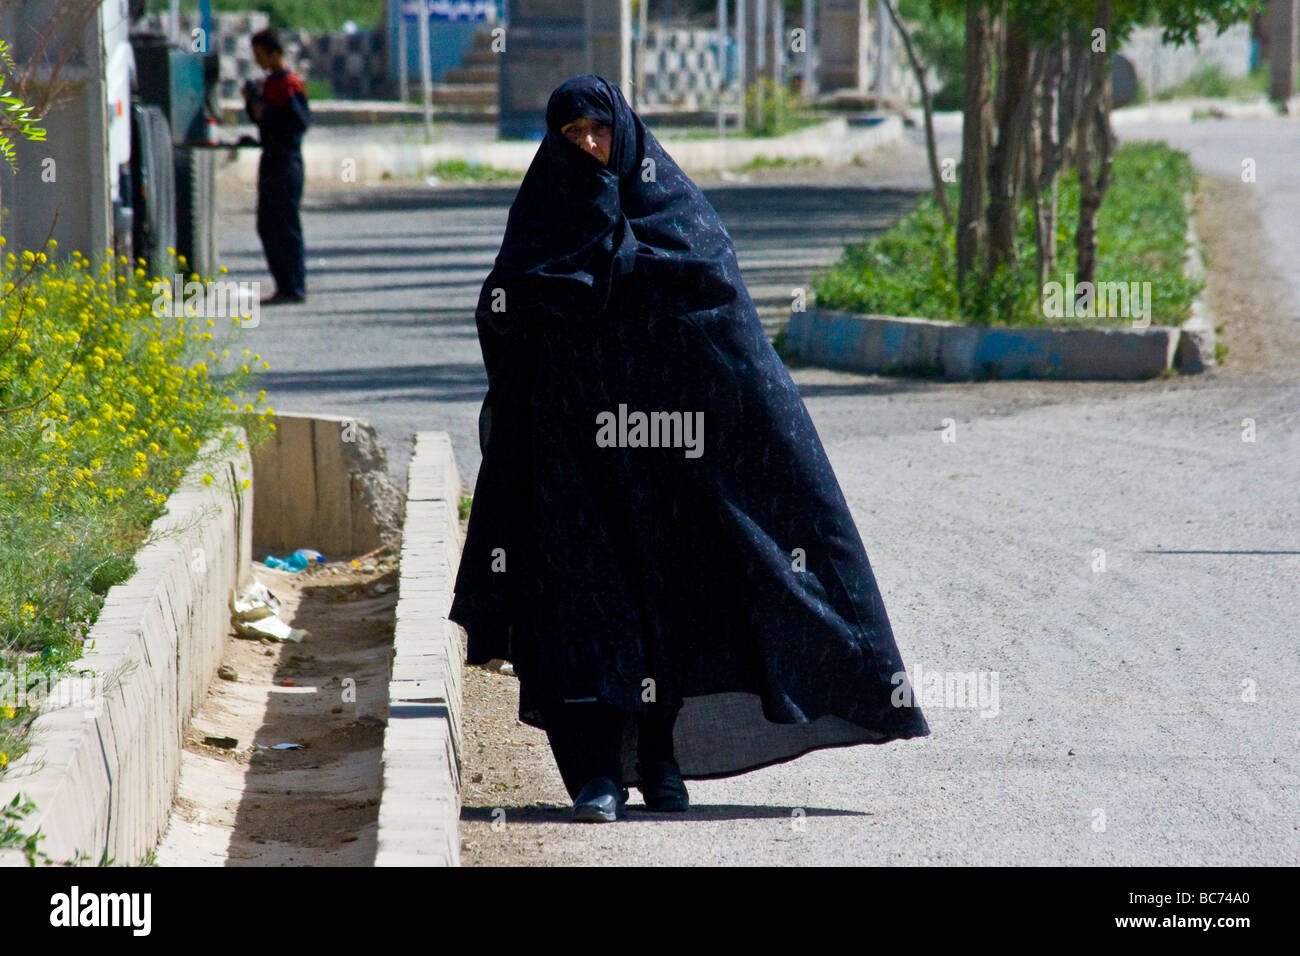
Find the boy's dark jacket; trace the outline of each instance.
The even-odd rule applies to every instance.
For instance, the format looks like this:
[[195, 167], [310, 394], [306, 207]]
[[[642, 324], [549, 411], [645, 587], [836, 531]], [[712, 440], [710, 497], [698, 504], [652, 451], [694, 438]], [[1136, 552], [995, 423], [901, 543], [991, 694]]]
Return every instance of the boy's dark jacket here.
[[[285, 70], [278, 73], [271, 73], [265, 78], [256, 101], [262, 105], [262, 115], [259, 125], [261, 144], [265, 151], [281, 153], [300, 151], [302, 139], [311, 122], [311, 115], [305, 86], [301, 78], [293, 71]], [[255, 101], [250, 97], [248, 103]]]

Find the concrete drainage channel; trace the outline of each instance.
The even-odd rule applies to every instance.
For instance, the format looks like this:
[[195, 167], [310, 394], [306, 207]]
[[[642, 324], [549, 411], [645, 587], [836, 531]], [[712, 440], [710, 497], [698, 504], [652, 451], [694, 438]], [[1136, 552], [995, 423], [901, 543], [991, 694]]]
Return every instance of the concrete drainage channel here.
[[[410, 503], [388, 476], [383, 449], [367, 423], [342, 418], [280, 414], [276, 436], [252, 455], [253, 490], [238, 489], [248, 452], [228, 463], [230, 482], [173, 496], [170, 520], [196, 523], [189, 537], [140, 554], [138, 574], [109, 593], [85, 664], [109, 676], [99, 708], [46, 704], [33, 725], [37, 743], [0, 783], [0, 795], [24, 794], [38, 805], [28, 828], [41, 827], [43, 851], [54, 861], [173, 865], [453, 865], [458, 863], [460, 663], [458, 633], [445, 617], [460, 546], [457, 513], [460, 485], [446, 434], [421, 433], [411, 468]], [[301, 546], [321, 551], [326, 561], [297, 572], [269, 568], [252, 556], [283, 555]], [[19, 851], [4, 851], [0, 863], [25, 865]], [[282, 622], [279, 639], [258, 634]], [[240, 617], [263, 618], [231, 627], [236, 607]], [[251, 600], [255, 584], [263, 586], [261, 602]], [[206, 561], [191, 561], [196, 546]]]
[[388, 478], [384, 454], [368, 425], [344, 419], [291, 417], [281, 422], [275, 446], [259, 451], [254, 541], [258, 551], [288, 552], [305, 540], [327, 553], [361, 556], [293, 572], [253, 565], [257, 577], [280, 599], [279, 618], [310, 633], [301, 643], [229, 638], [224, 667], [187, 734], [177, 799], [157, 857], [159, 865], [436, 865], [457, 863], [459, 658], [450, 656], [450, 583], [459, 555], [457, 508], [459, 482], [446, 434], [421, 435], [410, 467], [410, 492], [404, 499]]

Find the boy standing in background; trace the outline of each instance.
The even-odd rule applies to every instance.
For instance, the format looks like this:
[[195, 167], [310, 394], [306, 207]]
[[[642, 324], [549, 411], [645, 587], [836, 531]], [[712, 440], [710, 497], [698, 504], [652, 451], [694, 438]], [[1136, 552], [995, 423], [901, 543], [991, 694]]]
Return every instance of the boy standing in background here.
[[264, 29], [250, 38], [254, 56], [259, 66], [269, 72], [261, 82], [248, 81], [244, 88], [246, 111], [259, 128], [262, 149], [258, 178], [257, 229], [276, 288], [275, 295], [262, 300], [263, 304], [297, 303], [305, 301], [305, 252], [299, 211], [304, 181], [301, 142], [311, 120], [305, 86], [301, 78], [285, 66], [282, 45], [274, 30]]

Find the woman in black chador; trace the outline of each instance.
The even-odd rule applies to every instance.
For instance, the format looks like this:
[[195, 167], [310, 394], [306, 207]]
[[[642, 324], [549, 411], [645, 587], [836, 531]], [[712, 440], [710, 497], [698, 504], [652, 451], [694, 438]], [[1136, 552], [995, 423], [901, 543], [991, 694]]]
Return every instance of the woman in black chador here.
[[796, 757], [813, 749], [926, 736], [930, 731], [911, 690], [863, 544], [801, 396], [765, 335], [738, 268], [731, 238], [714, 210], [607, 79], [586, 74], [563, 83], [549, 98], [545, 136], [512, 204], [501, 250], [482, 290], [475, 318], [489, 385], [478, 424], [482, 458], [450, 618], [467, 628], [469, 665], [509, 659], [520, 681], [520, 721], [545, 729], [578, 821], [622, 818], [629, 785], [640, 788], [648, 810], [686, 810], [684, 780], [729, 776]]

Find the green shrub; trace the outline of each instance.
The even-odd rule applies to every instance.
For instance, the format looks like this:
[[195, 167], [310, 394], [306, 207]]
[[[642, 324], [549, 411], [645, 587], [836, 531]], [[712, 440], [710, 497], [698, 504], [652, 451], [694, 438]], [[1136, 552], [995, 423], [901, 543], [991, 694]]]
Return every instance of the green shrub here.
[[1156, 100], [1165, 101], [1183, 97], [1226, 98], [1255, 98], [1268, 90], [1268, 71], [1266, 67], [1260, 67], [1245, 76], [1228, 76], [1216, 62], [1199, 65], [1184, 82], [1157, 94]]
[[473, 163], [465, 159], [457, 158], [439, 161], [421, 171], [423, 175], [432, 175], [442, 180], [452, 182], [485, 182], [520, 181], [523, 173], [503, 169], [480, 163]]
[[[847, 247], [835, 266], [814, 278], [813, 289], [817, 306], [854, 312], [1012, 326], [1048, 326], [1078, 323], [1118, 325], [1130, 321], [1125, 318], [1064, 319], [1044, 317], [1036, 270], [1033, 208], [1028, 199], [1022, 204], [1017, 239], [1018, 261], [991, 274], [981, 289], [974, 288], [979, 277], [971, 276], [969, 307], [963, 314], [956, 278], [955, 231], [945, 223], [931, 195], [921, 197], [916, 208], [884, 233]], [[1184, 320], [1201, 283], [1183, 276], [1187, 219], [1183, 194], [1194, 187], [1194, 172], [1185, 154], [1158, 143], [1127, 143], [1116, 152], [1112, 182], [1098, 217], [1098, 281], [1151, 281], [1152, 325], [1175, 325]], [[1078, 176], [1072, 173], [1061, 177], [1058, 202], [1057, 239], [1058, 267], [1049, 279], [1064, 283], [1076, 261], [1074, 244], [1079, 204]], [[958, 187], [951, 185], [948, 194], [953, 209], [957, 209]]]
[[[269, 13], [271, 25], [277, 29], [290, 28], [319, 32], [331, 32], [339, 30], [345, 21], [352, 20], [362, 29], [373, 29], [383, 24], [384, 0], [213, 0], [212, 6], [213, 12], [241, 12], [253, 10]], [[149, 0], [149, 10], [164, 12], [169, 8], [168, 0]], [[182, 10], [192, 10], [197, 8], [196, 0], [187, 0], [182, 5]]]
[[[199, 462], [200, 448], [212, 438], [221, 439], [213, 458], [232, 452], [238, 439], [231, 425], [243, 425], [251, 443], [258, 444], [274, 429], [270, 407], [257, 412], [265, 393], [239, 403], [264, 362], [247, 348], [238, 359], [230, 354], [239, 330], [234, 318], [223, 329], [214, 318], [172, 313], [162, 288], [123, 257], [93, 264], [77, 252], [65, 263], [29, 251], [0, 260], [0, 569], [0, 665], [11, 675], [22, 658], [29, 672], [64, 673], [77, 658], [109, 588], [131, 577], [135, 555], [186, 469]], [[0, 771], [20, 750], [26, 710], [0, 700]]]
[[758, 137], [781, 136], [813, 124], [822, 118], [806, 105], [788, 85], [776, 83], [768, 77], [760, 77], [745, 93], [745, 117], [759, 116], [757, 125], [746, 125], [745, 135]]

